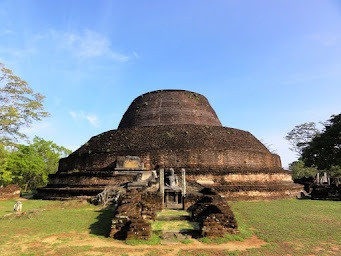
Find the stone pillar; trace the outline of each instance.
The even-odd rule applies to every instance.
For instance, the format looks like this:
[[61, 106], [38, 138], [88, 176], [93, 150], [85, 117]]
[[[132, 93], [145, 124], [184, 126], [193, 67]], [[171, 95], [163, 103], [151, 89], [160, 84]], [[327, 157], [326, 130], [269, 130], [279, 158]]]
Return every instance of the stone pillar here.
[[316, 182], [319, 186], [320, 182], [320, 178], [319, 171], [316, 175]]
[[322, 184], [327, 183], [328, 183], [328, 177], [326, 172], [324, 172], [322, 178]]
[[184, 168], [181, 169], [182, 181], [182, 192], [183, 196], [185, 196], [187, 191], [186, 190], [186, 172]]
[[185, 199], [187, 191], [186, 190], [186, 185], [187, 187], [186, 180], [186, 172], [184, 168], [182, 168], [181, 171], [182, 183], [181, 181], [182, 187], [182, 206], [183, 204], [182, 208], [185, 209]]
[[162, 201], [162, 207], [164, 207], [164, 170], [162, 167], [159, 172], [159, 190], [161, 195]]

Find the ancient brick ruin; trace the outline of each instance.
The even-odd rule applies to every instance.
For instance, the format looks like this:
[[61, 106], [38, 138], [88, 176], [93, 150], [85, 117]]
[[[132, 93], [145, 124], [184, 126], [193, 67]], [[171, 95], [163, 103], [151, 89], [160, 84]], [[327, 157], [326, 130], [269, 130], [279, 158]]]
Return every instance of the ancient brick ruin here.
[[216, 236], [228, 232], [233, 233], [237, 227], [233, 214], [226, 203], [227, 200], [252, 199], [268, 199], [294, 197], [303, 188], [294, 184], [288, 171], [282, 169], [280, 157], [272, 153], [249, 132], [222, 126], [216, 114], [205, 97], [197, 93], [181, 90], [161, 90], [144, 94], [135, 99], [124, 115], [117, 130], [108, 131], [93, 137], [85, 144], [66, 158], [60, 160], [58, 172], [49, 176], [49, 184], [44, 188], [39, 189], [38, 197], [45, 199], [70, 199], [75, 198], [90, 199], [108, 187], [119, 188], [124, 191], [118, 202], [111, 233], [112, 237], [147, 239], [150, 235], [150, 224], [146, 220], [155, 218], [155, 213], [165, 207], [192, 209], [193, 218], [200, 219], [203, 236]]
[[204, 237], [223, 237], [227, 233], [237, 233], [237, 223], [233, 213], [230, 209], [226, 201], [221, 196], [217, 195], [212, 195], [210, 196], [205, 196], [200, 199], [189, 209], [192, 213], [192, 218], [200, 223], [201, 235]]
[[150, 238], [151, 234], [151, 225], [149, 220], [155, 220], [156, 212], [162, 210], [161, 204], [159, 203], [161, 199], [157, 193], [142, 193], [138, 190], [134, 189], [132, 190], [127, 190], [127, 192], [121, 199], [117, 206], [111, 229], [110, 236], [116, 239], [141, 239], [146, 240]]
[[4, 187], [0, 187], [0, 200], [2, 200], [15, 199], [20, 197], [21, 190], [19, 186], [14, 184], [12, 184]]

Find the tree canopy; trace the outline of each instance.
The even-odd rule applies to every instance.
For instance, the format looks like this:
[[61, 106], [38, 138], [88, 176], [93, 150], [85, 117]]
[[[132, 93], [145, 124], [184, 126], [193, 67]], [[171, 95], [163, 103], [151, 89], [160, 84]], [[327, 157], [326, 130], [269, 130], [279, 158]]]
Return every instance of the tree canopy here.
[[308, 145], [302, 152], [302, 159], [307, 166], [315, 166], [321, 170], [325, 169], [329, 169], [333, 166], [341, 166], [341, 114], [333, 115], [325, 124], [324, 129], [322, 133], [314, 137]]
[[296, 152], [299, 155], [301, 155], [303, 151], [308, 145], [314, 137], [320, 133], [320, 131], [316, 128], [316, 124], [313, 122], [307, 122], [309, 123], [304, 123], [296, 126], [287, 134], [285, 138], [288, 140], [291, 145], [291, 150]]
[[0, 63], [0, 143], [7, 144], [17, 140], [19, 138], [24, 138], [27, 136], [19, 130], [24, 126], [29, 126], [33, 121], [38, 120], [49, 115], [44, 109], [43, 102], [44, 96], [33, 91], [28, 85], [28, 83], [17, 76], [9, 69], [4, 66], [4, 64]]
[[6, 185], [11, 183], [15, 183], [21, 186], [25, 191], [34, 189], [40, 186], [44, 186], [47, 182], [48, 174], [55, 173], [58, 167], [58, 162], [61, 157], [65, 157], [72, 152], [71, 151], [63, 147], [57, 145], [51, 141], [47, 141], [36, 136], [29, 145], [17, 145], [16, 149], [12, 151], [7, 151], [4, 147], [0, 147], [0, 185]]
[[299, 161], [295, 161], [289, 165], [289, 169], [292, 171], [292, 175], [293, 179], [299, 179], [304, 178], [313, 177], [317, 174], [318, 170], [316, 168], [312, 167], [306, 167], [304, 162], [301, 160], [297, 160]]
[[[25, 191], [34, 189], [47, 183], [48, 174], [53, 173], [57, 171], [59, 158], [69, 155], [71, 151], [52, 142], [36, 137], [27, 145], [17, 144], [18, 139], [28, 138], [21, 131], [21, 127], [30, 126], [33, 121], [37, 121], [49, 115], [44, 109], [43, 102], [44, 96], [33, 91], [24, 80], [17, 76], [0, 62], [0, 186], [15, 183], [21, 186]], [[10, 145], [16, 147], [7, 147]]]
[[315, 176], [316, 172], [326, 171], [332, 176], [337, 177], [341, 177], [341, 114], [336, 115], [332, 115], [330, 119], [323, 123], [324, 127], [322, 131], [318, 130], [313, 122], [301, 124], [296, 126], [287, 134], [286, 139], [290, 142], [293, 147], [292, 150], [296, 151], [299, 155], [299, 160], [294, 162], [289, 165], [289, 168], [292, 172], [294, 178], [311, 177]]

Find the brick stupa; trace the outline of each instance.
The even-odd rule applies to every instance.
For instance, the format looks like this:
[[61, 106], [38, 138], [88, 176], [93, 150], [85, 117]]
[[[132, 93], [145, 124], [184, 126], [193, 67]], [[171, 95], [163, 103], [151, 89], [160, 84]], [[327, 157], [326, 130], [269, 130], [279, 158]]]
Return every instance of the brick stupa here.
[[[233, 128], [223, 127], [212, 107], [204, 96], [193, 92], [182, 90], [160, 90], [144, 94], [136, 98], [131, 104], [122, 119], [117, 130], [111, 130], [95, 136], [69, 156], [60, 160], [58, 172], [49, 176], [49, 182], [47, 186], [38, 190], [40, 198], [51, 199], [89, 198], [99, 193], [108, 185], [121, 185], [134, 179], [132, 174], [145, 173], [162, 168], [173, 168], [177, 174], [183, 167], [186, 171], [186, 180], [203, 186], [228, 199], [261, 199], [295, 197], [302, 187], [294, 184], [290, 173], [282, 168], [280, 157], [272, 153], [256, 138], [249, 132]], [[140, 166], [133, 163], [130, 167], [128, 162], [123, 170], [118, 163], [127, 156], [135, 157], [141, 161]]]

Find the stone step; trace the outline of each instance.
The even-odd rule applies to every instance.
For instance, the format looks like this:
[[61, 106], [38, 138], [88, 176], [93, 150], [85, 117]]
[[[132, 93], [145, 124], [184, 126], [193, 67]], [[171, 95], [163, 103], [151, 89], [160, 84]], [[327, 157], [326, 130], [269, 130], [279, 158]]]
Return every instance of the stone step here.
[[190, 216], [186, 215], [182, 215], [180, 216], [160, 216], [156, 218], [156, 220], [163, 221], [188, 221], [190, 220]]

